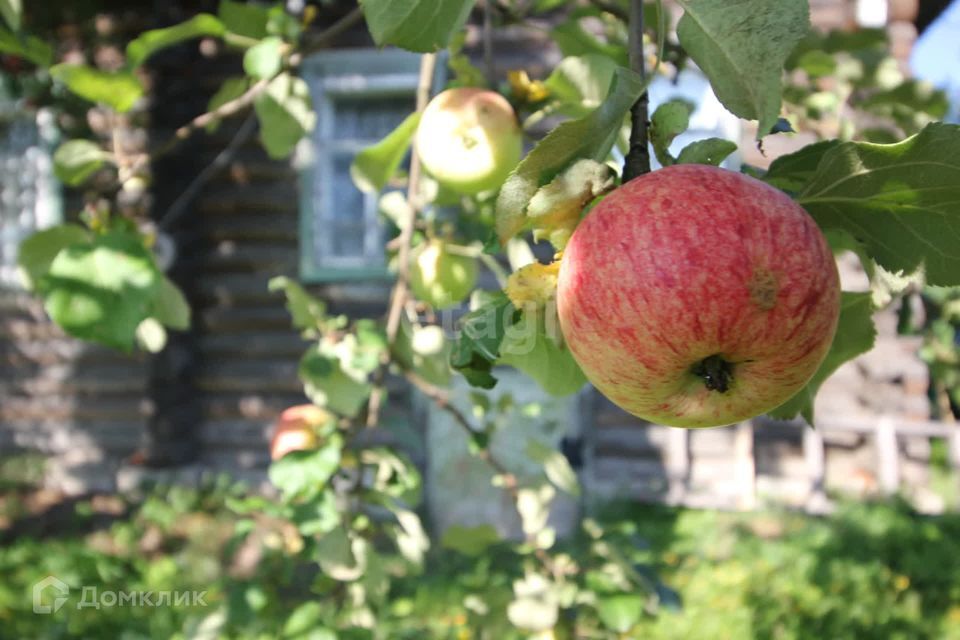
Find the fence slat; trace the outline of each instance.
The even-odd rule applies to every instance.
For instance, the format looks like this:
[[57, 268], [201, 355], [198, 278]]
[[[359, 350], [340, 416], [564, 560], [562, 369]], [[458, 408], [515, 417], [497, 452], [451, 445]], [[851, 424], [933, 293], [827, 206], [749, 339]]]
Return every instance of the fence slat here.
[[810, 485], [807, 500], [807, 510], [814, 512], [821, 512], [826, 509], [827, 501], [825, 490], [825, 480], [826, 470], [824, 445], [822, 434], [814, 428], [808, 426], [804, 427], [802, 444]]
[[742, 510], [753, 510], [756, 505], [756, 474], [753, 442], [754, 438], [753, 425], [751, 420], [737, 424], [734, 442], [738, 491], [738, 508]]
[[881, 490], [888, 495], [894, 494], [898, 491], [900, 482], [899, 455], [896, 428], [892, 419], [884, 415], [877, 423], [875, 432], [878, 461], [878, 477]]
[[667, 449], [667, 466], [669, 489], [667, 501], [671, 504], [681, 504], [686, 500], [690, 474], [689, 430], [681, 428], [670, 428], [668, 434]]

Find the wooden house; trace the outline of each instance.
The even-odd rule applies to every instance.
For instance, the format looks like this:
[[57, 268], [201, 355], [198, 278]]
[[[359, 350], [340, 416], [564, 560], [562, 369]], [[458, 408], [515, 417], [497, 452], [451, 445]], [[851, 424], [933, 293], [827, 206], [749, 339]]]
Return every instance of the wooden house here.
[[[10, 125], [0, 155], [0, 215], [3, 221], [3, 287], [0, 293], [0, 451], [35, 450], [50, 455], [48, 483], [70, 492], [126, 489], [147, 476], [188, 480], [223, 471], [258, 484], [265, 480], [268, 428], [282, 409], [305, 401], [296, 366], [306, 346], [293, 329], [281, 295], [267, 290], [273, 276], [286, 275], [305, 282], [336, 311], [373, 318], [384, 313], [389, 287], [374, 199], [355, 190], [348, 175], [352, 154], [389, 131], [412, 108], [418, 58], [410, 53], [373, 51], [363, 27], [340, 36], [333, 49], [308, 60], [302, 71], [312, 91], [319, 119], [308, 150], [287, 163], [268, 160], [243, 116], [222, 123], [215, 132], [198, 134], [152, 167], [153, 186], [128, 206], [146, 208], [169, 233], [175, 254], [169, 273], [185, 291], [193, 308], [193, 329], [174, 336], [159, 355], [125, 355], [69, 339], [46, 319], [40, 302], [17, 286], [10, 275], [15, 241], [34, 228], [74, 211], [82, 194], [68, 192], [61, 198], [50, 177], [49, 151], [55, 137], [41, 119]], [[799, 425], [744, 426], [691, 432], [645, 425], [589, 389], [551, 409], [555, 418], [548, 436], [569, 455], [589, 493], [717, 506], [749, 506], [765, 495], [802, 505], [824, 485], [848, 487], [858, 468], [875, 479], [875, 444], [871, 433], [825, 431], [826, 459]], [[141, 109], [120, 120], [122, 146], [133, 153], [167, 139], [174, 129], [201, 112], [224, 78], [239, 72], [240, 60], [192, 44], [158, 55], [150, 66], [152, 91]], [[926, 418], [925, 368], [912, 354], [917, 345], [897, 339], [889, 323], [881, 327], [880, 352], [844, 369], [823, 395], [827, 411], [868, 420], [882, 414], [897, 420]], [[442, 418], [395, 380], [394, 389], [386, 422], [407, 424], [405, 442], [434, 484], [450, 458]], [[917, 2], [811, 0], [813, 20], [819, 28], [852, 27], [858, 19], [883, 22], [903, 55], [912, 42]], [[154, 12], [108, 11], [97, 21], [105, 26], [94, 43], [66, 39], [61, 56], [79, 50], [94, 58], [123, 40], [125, 29], [170, 24], [198, 10], [216, 10], [212, 0], [152, 4]], [[494, 32], [497, 74], [520, 67], [541, 78], [561, 57], [545, 37], [511, 27]], [[894, 450], [904, 482], [922, 488], [929, 445], [925, 439], [895, 435]], [[176, 201], [195, 176], [216, 160], [223, 166], [187, 204]], [[89, 125], [95, 134], [105, 138], [114, 122], [94, 115]], [[338, 1], [321, 19], [333, 20], [351, 4]], [[467, 44], [479, 56], [475, 29]], [[535, 394], [517, 381], [517, 394]], [[222, 150], [234, 147], [225, 163]], [[33, 173], [20, 170], [21, 158]]]

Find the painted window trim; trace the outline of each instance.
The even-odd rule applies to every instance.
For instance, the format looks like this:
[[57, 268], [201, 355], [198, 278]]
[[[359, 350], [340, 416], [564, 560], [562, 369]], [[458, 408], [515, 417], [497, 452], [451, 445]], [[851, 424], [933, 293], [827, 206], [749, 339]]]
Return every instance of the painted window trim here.
[[[38, 186], [34, 211], [34, 226], [26, 231], [24, 238], [32, 233], [64, 222], [64, 210], [62, 186], [55, 176], [53, 168], [53, 154], [60, 141], [61, 137], [53, 112], [48, 109], [41, 109], [34, 113], [23, 112], [18, 104], [5, 105], [0, 111], [13, 116], [5, 118], [5, 123], [12, 123], [17, 120], [31, 120], [37, 131], [37, 144], [46, 154], [49, 164], [48, 171]], [[13, 265], [11, 272], [6, 273], [6, 265], [0, 265], [0, 290], [7, 293], [24, 291], [25, 287], [17, 272], [17, 267]]]
[[[374, 98], [379, 97], [415, 95], [419, 76], [420, 55], [402, 50], [361, 48], [318, 52], [307, 58], [302, 65], [302, 76], [308, 83], [318, 118], [318, 128], [333, 117], [334, 101], [346, 97]], [[300, 279], [306, 283], [367, 282], [386, 281], [391, 278], [385, 259], [382, 264], [357, 264], [353, 261], [344, 262], [342, 267], [318, 262], [314, 225], [318, 213], [316, 207], [323, 204], [316, 198], [314, 181], [317, 177], [317, 166], [321, 155], [332, 157], [335, 152], [357, 152], [363, 145], [349, 141], [338, 141], [331, 151], [316, 149], [317, 134], [311, 134], [308, 158], [299, 168], [299, 265]], [[364, 225], [369, 225], [377, 219], [376, 205], [377, 194], [365, 195]], [[434, 88], [442, 87], [445, 77], [445, 54], [440, 54], [433, 82]], [[373, 242], [369, 236], [365, 241]]]

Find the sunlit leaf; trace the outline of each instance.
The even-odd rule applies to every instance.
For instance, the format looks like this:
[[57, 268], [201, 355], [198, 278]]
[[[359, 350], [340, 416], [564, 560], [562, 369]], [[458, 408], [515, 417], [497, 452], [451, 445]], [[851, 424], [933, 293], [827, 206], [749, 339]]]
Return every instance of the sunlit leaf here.
[[316, 115], [313, 110], [308, 87], [305, 81], [288, 73], [282, 73], [271, 81], [266, 91], [256, 98], [254, 105], [261, 127], [260, 137], [265, 149], [272, 158], [280, 159], [289, 156], [303, 136], [314, 129], [316, 121]]
[[360, 191], [371, 192], [382, 190], [396, 172], [407, 153], [421, 117], [418, 111], [407, 116], [401, 124], [379, 142], [365, 149], [356, 155], [349, 171], [354, 183]]
[[884, 145], [853, 142], [843, 142], [826, 150], [813, 175], [797, 197], [797, 201], [810, 213], [821, 227], [843, 229], [863, 244], [868, 254], [888, 271], [911, 273], [922, 265], [928, 283], [936, 285], [960, 285], [960, 130], [960, 126], [938, 123], [929, 125], [918, 134], [896, 144]]
[[100, 146], [89, 140], [78, 139], [66, 142], [58, 147], [53, 157], [55, 174], [60, 181], [70, 186], [78, 186], [84, 182], [101, 168], [109, 156]]
[[619, 133], [625, 115], [640, 94], [644, 85], [639, 76], [628, 69], [617, 68], [606, 100], [595, 110], [583, 118], [562, 123], [541, 140], [508, 177], [500, 191], [496, 205], [496, 230], [502, 244], [527, 225], [526, 209], [537, 191], [552, 180], [571, 164], [580, 159], [590, 159], [603, 163]]
[[781, 101], [781, 76], [784, 63], [794, 47], [809, 30], [809, 8], [806, 0], [772, 3], [766, 0], [677, 0], [685, 12], [677, 26], [677, 35], [683, 48], [706, 74], [717, 97], [729, 111], [743, 118], [759, 121], [758, 137], [770, 130], [779, 116]]
[[411, 51], [422, 52], [436, 51], [447, 46], [453, 35], [461, 30], [476, 0], [445, 0], [441, 3], [434, 0], [360, 0], [369, 30], [377, 46], [394, 45]]
[[223, 23], [213, 15], [201, 13], [186, 21], [170, 27], [145, 31], [127, 45], [126, 52], [128, 66], [132, 68], [140, 66], [153, 54], [162, 49], [190, 39], [207, 36], [218, 37], [222, 36], [225, 31]]
[[49, 70], [53, 78], [63, 83], [75, 94], [92, 102], [105, 104], [120, 112], [127, 112], [143, 94], [144, 89], [138, 78], [129, 71], [106, 72], [81, 64], [57, 64]]

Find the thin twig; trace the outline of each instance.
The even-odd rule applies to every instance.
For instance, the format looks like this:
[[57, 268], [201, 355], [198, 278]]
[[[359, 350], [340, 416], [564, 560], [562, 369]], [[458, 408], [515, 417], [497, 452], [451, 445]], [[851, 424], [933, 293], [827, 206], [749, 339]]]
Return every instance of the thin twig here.
[[492, 12], [493, 14], [492, 0], [485, 0], [483, 7], [483, 55], [485, 75], [488, 84], [491, 88], [496, 86], [496, 78], [493, 54], [493, 27]]
[[[622, 182], [624, 183], [651, 171], [648, 143], [648, 93], [646, 88], [631, 108], [631, 128], [629, 149], [624, 160]], [[643, 19], [643, 0], [631, 0], [629, 25], [629, 60], [631, 69], [638, 73], [642, 82], [646, 83], [643, 41], [644, 30]]]
[[[409, 267], [412, 237], [419, 206], [420, 160], [415, 148], [411, 154], [407, 193], [407, 217], [401, 224], [400, 236], [401, 240], [398, 255], [398, 273], [391, 300], [386, 329], [388, 341], [391, 345], [396, 339], [401, 313], [408, 291]], [[429, 53], [422, 56], [416, 99], [417, 112], [423, 112], [429, 99], [436, 62], [436, 54]]]
[[[383, 380], [390, 361], [390, 352], [396, 341], [403, 311], [408, 295], [409, 267], [412, 238], [419, 206], [420, 160], [415, 148], [411, 151], [411, 158], [407, 188], [407, 214], [400, 226], [397, 276], [391, 295], [386, 327], [388, 349], [380, 366], [374, 374], [373, 387], [368, 403], [366, 425], [371, 428], [378, 423], [383, 397]], [[429, 53], [422, 55], [416, 99], [416, 109], [418, 113], [425, 109], [430, 95], [436, 62], [436, 54]]]
[[[185, 140], [199, 130], [216, 121], [227, 118], [240, 112], [252, 105], [258, 96], [264, 92], [276, 76], [258, 81], [249, 87], [244, 93], [212, 110], [199, 115], [174, 131], [170, 139], [155, 149], [152, 153], [141, 156], [134, 164], [129, 175], [133, 175], [147, 163], [169, 153]], [[281, 73], [298, 67], [308, 55], [326, 47], [338, 36], [357, 24], [363, 17], [363, 11], [358, 7], [312, 38], [304, 47], [302, 51], [294, 53], [290, 56]]]
[[188, 210], [188, 206], [193, 199], [206, 183], [229, 164], [238, 150], [245, 144], [256, 129], [256, 117], [251, 113], [239, 128], [227, 146], [205, 167], [177, 197], [158, 220], [159, 229], [168, 230]]
[[[304, 57], [327, 47], [338, 37], [363, 20], [363, 12], [362, 8], [358, 6], [312, 38], [309, 39], [303, 44], [302, 51], [299, 55]], [[296, 59], [291, 55], [291, 64], [296, 67], [303, 59]]]

